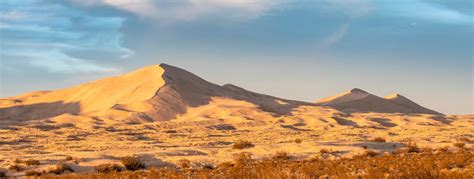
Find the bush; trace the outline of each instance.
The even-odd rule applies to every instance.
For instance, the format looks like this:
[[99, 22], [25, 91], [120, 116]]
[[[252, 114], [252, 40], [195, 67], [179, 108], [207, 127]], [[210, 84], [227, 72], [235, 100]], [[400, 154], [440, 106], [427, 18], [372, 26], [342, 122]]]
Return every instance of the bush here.
[[234, 160], [235, 164], [235, 165], [240, 166], [247, 166], [253, 163], [253, 161], [251, 157], [251, 153], [245, 152], [240, 153]]
[[295, 143], [299, 144], [302, 143], [303, 140], [299, 138], [297, 138], [296, 140], [295, 138]]
[[25, 161], [24, 160], [24, 164], [28, 165], [26, 166], [40, 165], [40, 164], [39, 160], [30, 159]]
[[145, 167], [145, 164], [141, 162], [138, 158], [132, 157], [128, 156], [130, 157], [123, 157], [121, 160], [122, 164], [124, 165], [126, 169], [133, 171], [134, 171], [146, 168]]
[[454, 143], [453, 146], [454, 146], [461, 149], [465, 148], [465, 143], [461, 142], [456, 142], [458, 143]]
[[191, 166], [191, 162], [187, 159], [182, 159], [178, 161], [178, 165], [181, 166], [179, 167], [184, 169], [185, 168], [190, 168]]
[[23, 171], [24, 169], [21, 165], [17, 164], [13, 164], [15, 165], [10, 165], [8, 169], [11, 170], [19, 172], [19, 171]]
[[280, 151], [276, 153], [272, 158], [274, 160], [287, 160], [291, 159], [291, 157], [288, 153], [283, 151]]
[[42, 173], [35, 170], [29, 170], [31, 171], [26, 171], [25, 174], [27, 176], [41, 176], [42, 174]]
[[71, 156], [66, 156], [66, 160], [69, 161], [73, 160], [74, 158]]
[[326, 149], [321, 149], [320, 152], [322, 154], [328, 154], [332, 153], [330, 150]]
[[0, 178], [6, 178], [6, 172], [2, 171], [0, 171]]
[[233, 144], [233, 149], [243, 149], [250, 148], [254, 147], [254, 144], [250, 143], [252, 142], [241, 140], [238, 141]]
[[56, 166], [50, 169], [49, 169], [47, 173], [50, 173], [58, 175], [61, 174], [68, 172], [74, 172], [74, 170], [68, 165], [64, 163], [58, 163], [60, 164], [56, 164]]
[[385, 139], [381, 137], [377, 137], [371, 140], [374, 142], [386, 142], [386, 139]]
[[120, 172], [122, 171], [122, 167], [116, 164], [104, 163], [106, 164], [101, 164], [95, 167], [95, 170], [99, 173], [105, 173]]

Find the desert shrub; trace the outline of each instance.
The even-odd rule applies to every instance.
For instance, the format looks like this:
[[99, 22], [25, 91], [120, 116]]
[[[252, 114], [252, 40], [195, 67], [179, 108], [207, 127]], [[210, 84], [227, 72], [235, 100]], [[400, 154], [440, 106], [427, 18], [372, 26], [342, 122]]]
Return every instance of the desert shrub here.
[[211, 170], [215, 168], [216, 167], [212, 164], [208, 163], [206, 165], [205, 163], [202, 167], [202, 169], [204, 169]]
[[58, 175], [61, 174], [68, 172], [74, 172], [74, 171], [70, 166], [65, 163], [60, 163], [56, 164], [53, 168], [51, 168], [46, 172], [49, 173]]
[[191, 162], [187, 159], [182, 159], [178, 161], [178, 166], [181, 166], [179, 167], [184, 169], [186, 168], [190, 168], [191, 166]]
[[39, 160], [30, 159], [23, 162], [23, 163], [28, 166], [39, 165], [40, 165], [40, 164]]
[[18, 164], [22, 163], [23, 161], [20, 159], [17, 158], [13, 160], [13, 163]]
[[398, 154], [402, 153], [421, 153], [423, 150], [419, 147], [418, 146], [416, 143], [412, 143], [410, 142], [403, 145], [406, 147], [404, 147], [396, 150], [393, 152]]
[[371, 150], [368, 150], [366, 151], [362, 154], [357, 157], [364, 157], [362, 158], [367, 157], [375, 157], [379, 155], [379, 153], [375, 151]]
[[296, 140], [295, 138], [295, 143], [299, 143], [298, 144], [302, 143], [303, 140], [301, 138], [297, 138]]
[[283, 151], [280, 151], [276, 153], [272, 158], [274, 160], [287, 160], [291, 159], [291, 157], [288, 153]]
[[141, 162], [138, 158], [129, 156], [127, 157], [125, 157], [121, 158], [121, 161], [123, 165], [124, 165], [127, 170], [135, 171], [138, 170], [143, 169], [145, 168], [145, 164]]
[[[119, 178], [321, 178], [424, 178], [472, 178], [473, 169], [472, 164], [474, 157], [471, 152], [464, 150], [458, 150], [454, 152], [424, 153], [408, 153], [389, 155], [381, 155], [374, 157], [337, 158], [333, 160], [324, 160], [320, 159], [308, 160], [275, 160], [271, 159], [253, 160], [250, 158], [250, 154], [241, 154], [236, 159], [236, 163], [247, 163], [245, 165], [239, 164], [232, 165], [228, 163], [212, 170], [208, 169], [182, 170], [178, 170], [167, 168], [163, 168], [149, 171], [131, 172], [128, 171], [117, 174], [113, 173], [106, 174], [102, 173], [96, 174], [67, 175], [57, 178], [78, 179]], [[240, 160], [246, 161], [248, 162], [241, 162]]]
[[221, 169], [230, 168], [234, 166], [235, 165], [231, 162], [224, 162], [217, 165], [217, 167]]
[[72, 156], [66, 156], [65, 160], [66, 159], [68, 161], [70, 161], [74, 159]]
[[240, 140], [236, 142], [233, 145], [233, 149], [242, 149], [251, 148], [255, 146], [255, 145], [248, 141]]
[[453, 146], [454, 146], [461, 149], [465, 148], [465, 143], [461, 142], [456, 142], [458, 143], [454, 143]]
[[6, 178], [6, 172], [4, 171], [0, 171], [0, 178]]
[[41, 172], [34, 170], [29, 170], [31, 171], [26, 171], [25, 174], [27, 176], [40, 176], [43, 174]]
[[386, 142], [386, 139], [385, 139], [381, 137], [377, 137], [371, 140], [374, 142]]
[[14, 165], [10, 165], [8, 169], [11, 170], [19, 172], [19, 171], [23, 171], [24, 169], [24, 167], [18, 164], [12, 164]]
[[252, 161], [251, 153], [245, 152], [241, 152], [243, 153], [240, 153], [236, 156], [234, 160], [235, 164], [235, 165], [240, 166], [246, 166], [252, 164], [253, 160]]
[[330, 150], [326, 149], [321, 149], [319, 152], [322, 154], [328, 154], [332, 153]]
[[460, 136], [459, 141], [467, 143], [471, 143], [474, 142], [470, 139], [466, 137], [461, 137]]
[[99, 173], [105, 173], [120, 172], [122, 171], [122, 167], [116, 164], [104, 163], [106, 164], [102, 164], [95, 166], [95, 170]]

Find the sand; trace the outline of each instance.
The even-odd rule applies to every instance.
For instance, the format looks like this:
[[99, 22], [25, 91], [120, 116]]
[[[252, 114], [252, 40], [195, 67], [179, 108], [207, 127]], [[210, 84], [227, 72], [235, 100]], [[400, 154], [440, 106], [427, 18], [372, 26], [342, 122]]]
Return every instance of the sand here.
[[[365, 151], [364, 146], [369, 149], [384, 151], [392, 151], [411, 140], [422, 146], [437, 147], [451, 146], [465, 137], [474, 142], [474, 115], [444, 115], [425, 108], [400, 95], [394, 95], [382, 98], [358, 89], [313, 103], [289, 100], [252, 92], [231, 84], [221, 86], [209, 82], [184, 70], [165, 64], [146, 67], [120, 76], [100, 80], [61, 90], [35, 92], [19, 96], [0, 99], [0, 168], [6, 168], [13, 163], [13, 159], [36, 159], [41, 161], [41, 166], [29, 166], [26, 170], [41, 170], [60, 162], [66, 162], [79, 172], [92, 172], [95, 166], [102, 163], [118, 162], [120, 157], [135, 155], [139, 157], [149, 166], [161, 167], [166, 166], [174, 168], [176, 161], [184, 158], [192, 161], [195, 166], [218, 163], [232, 160], [234, 155], [244, 151], [252, 153], [255, 158], [269, 157], [279, 151], [285, 151], [299, 158], [313, 157], [321, 149], [331, 149], [339, 152], [333, 157], [348, 157]], [[231, 148], [236, 140], [246, 140], [254, 143], [256, 147], [240, 150]], [[386, 138], [387, 142], [383, 143], [370, 141], [376, 137]], [[23, 172], [8, 171], [8, 175], [21, 176]], [[66, 156], [77, 158], [77, 162], [65, 161]], [[296, 143], [294, 139], [301, 139], [303, 143]], [[474, 145], [468, 142], [467, 147]]]

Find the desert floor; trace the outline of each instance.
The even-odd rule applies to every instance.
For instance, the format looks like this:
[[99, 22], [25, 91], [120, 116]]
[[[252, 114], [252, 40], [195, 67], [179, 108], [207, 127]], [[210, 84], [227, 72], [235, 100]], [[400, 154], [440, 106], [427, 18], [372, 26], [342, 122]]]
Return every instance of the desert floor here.
[[[292, 109], [290, 114], [278, 116], [264, 111], [251, 103], [223, 98], [213, 98], [209, 105], [189, 109], [186, 113], [173, 120], [155, 122], [133, 121], [126, 122], [112, 119], [101, 119], [86, 115], [74, 115], [66, 114], [52, 118], [14, 123], [0, 123], [0, 168], [6, 169], [17, 159], [25, 160], [32, 159], [39, 160], [41, 164], [37, 166], [25, 166], [27, 170], [43, 170], [59, 162], [68, 162], [76, 172], [93, 172], [96, 165], [103, 163], [119, 163], [120, 156], [137, 156], [150, 167], [174, 167], [176, 162], [181, 159], [188, 159], [196, 166], [219, 163], [233, 160], [234, 156], [242, 152], [251, 152], [254, 158], [262, 158], [269, 157], [280, 151], [286, 152], [298, 158], [306, 158], [314, 156], [322, 149], [328, 149], [334, 151], [333, 157], [348, 157], [369, 150], [385, 151], [389, 152], [401, 147], [406, 143], [412, 142], [418, 145], [436, 148], [445, 146], [452, 147], [454, 143], [463, 142], [472, 150], [474, 138], [474, 115], [452, 116], [421, 115], [378, 113], [344, 113], [330, 108], [314, 106], [299, 106]], [[232, 144], [240, 139], [251, 142], [256, 146], [246, 149], [233, 149]], [[385, 138], [387, 142], [372, 142], [375, 137]], [[9, 171], [8, 175], [23, 175], [22, 172]], [[74, 157], [76, 161], [65, 161], [67, 156]], [[294, 142], [301, 138], [301, 143]]]

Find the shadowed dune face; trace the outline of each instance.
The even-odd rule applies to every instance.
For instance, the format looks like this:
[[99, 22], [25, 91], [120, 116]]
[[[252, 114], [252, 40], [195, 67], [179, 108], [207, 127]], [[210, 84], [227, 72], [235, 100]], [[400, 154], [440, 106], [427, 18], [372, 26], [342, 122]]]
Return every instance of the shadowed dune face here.
[[[124, 75], [95, 81], [70, 88], [55, 91], [31, 93], [19, 96], [2, 99], [0, 106], [2, 119], [21, 118], [28, 120], [54, 117], [66, 113], [77, 114], [102, 118], [125, 118], [130, 115], [143, 121], [164, 120], [169, 120], [186, 113], [188, 108], [192, 108], [207, 105], [216, 97], [249, 102], [255, 105], [260, 109], [270, 113], [275, 116], [290, 115], [293, 109], [302, 105], [315, 106], [315, 104], [288, 100], [251, 92], [236, 86], [230, 85], [220, 86], [209, 82], [187, 71], [165, 64], [161, 64], [140, 69]], [[61, 104], [75, 104], [74, 110], [68, 105], [58, 105]], [[57, 105], [42, 105], [47, 103], [52, 103]]]
[[76, 114], [80, 113], [80, 103], [66, 103], [59, 101], [58, 102], [42, 103], [38, 103], [27, 105], [23, 105], [1, 108], [0, 109], [0, 124], [2, 123], [17, 122], [21, 122], [38, 119], [42, 119], [54, 117], [65, 113]]

